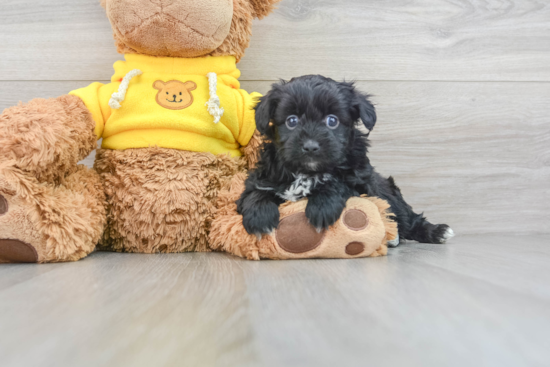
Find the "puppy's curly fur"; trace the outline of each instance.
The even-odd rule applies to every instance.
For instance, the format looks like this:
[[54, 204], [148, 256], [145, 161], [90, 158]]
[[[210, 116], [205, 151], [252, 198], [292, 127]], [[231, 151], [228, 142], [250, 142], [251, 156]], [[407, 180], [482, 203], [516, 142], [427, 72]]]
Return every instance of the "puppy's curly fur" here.
[[329, 227], [339, 219], [348, 199], [353, 196], [365, 195], [380, 197], [388, 201], [397, 220], [400, 238], [430, 243], [444, 243], [453, 233], [447, 224], [434, 225], [427, 221], [422, 214], [416, 214], [404, 200], [392, 177], [384, 178], [375, 171], [367, 156], [368, 146], [368, 134], [362, 133], [355, 125], [360, 119], [369, 132], [374, 128], [376, 121], [375, 109], [366, 95], [356, 90], [353, 83], [337, 82], [326, 77], [310, 75], [274, 84], [272, 90], [262, 98], [256, 109], [257, 128], [266, 138], [258, 165], [246, 181], [246, 188], [238, 202], [238, 212], [243, 215], [243, 223], [247, 231], [258, 235], [272, 232], [279, 224], [279, 205], [288, 200], [293, 201], [308, 197], [306, 215], [312, 225], [319, 229]]

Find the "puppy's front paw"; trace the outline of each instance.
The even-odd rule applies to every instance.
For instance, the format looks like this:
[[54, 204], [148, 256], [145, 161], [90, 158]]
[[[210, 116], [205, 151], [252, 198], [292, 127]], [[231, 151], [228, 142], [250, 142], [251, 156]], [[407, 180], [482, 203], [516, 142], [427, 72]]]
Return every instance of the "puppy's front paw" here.
[[249, 234], [254, 234], [258, 236], [271, 233], [279, 224], [279, 210], [277, 205], [271, 201], [266, 203], [258, 203], [256, 208], [250, 208], [243, 213], [243, 223], [244, 227]]
[[305, 213], [310, 223], [319, 231], [323, 229], [327, 229], [335, 223], [340, 217], [345, 207], [345, 201], [340, 199], [336, 199], [316, 197], [311, 197], [308, 202]]

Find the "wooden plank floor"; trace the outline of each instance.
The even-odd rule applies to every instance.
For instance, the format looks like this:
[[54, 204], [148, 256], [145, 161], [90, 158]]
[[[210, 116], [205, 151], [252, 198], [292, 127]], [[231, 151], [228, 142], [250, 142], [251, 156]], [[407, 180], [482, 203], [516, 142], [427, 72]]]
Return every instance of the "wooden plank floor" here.
[[252, 262], [217, 253], [197, 254], [146, 255], [97, 253], [78, 263], [44, 265], [10, 265], [0, 267], [0, 353], [2, 366], [328, 366], [548, 366], [550, 317], [550, 235], [522, 236], [483, 235], [457, 237], [445, 246], [410, 243], [389, 251], [389, 257], [351, 260], [268, 261]]

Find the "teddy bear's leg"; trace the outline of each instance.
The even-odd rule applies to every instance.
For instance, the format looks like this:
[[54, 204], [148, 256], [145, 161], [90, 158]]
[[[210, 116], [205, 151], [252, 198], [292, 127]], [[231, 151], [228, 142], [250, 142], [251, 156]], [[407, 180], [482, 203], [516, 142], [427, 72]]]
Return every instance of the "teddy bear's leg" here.
[[280, 207], [281, 217], [279, 226], [273, 234], [264, 236], [260, 239], [247, 233], [242, 223], [242, 216], [237, 213], [235, 202], [244, 188], [245, 174], [237, 174], [230, 185], [221, 192], [218, 199], [219, 208], [210, 233], [210, 241], [213, 248], [223, 250], [248, 259], [258, 260], [262, 258], [280, 259], [327, 258], [338, 258], [373, 257], [387, 254], [387, 242], [397, 237], [397, 224], [390, 219], [389, 204], [379, 198], [356, 197], [349, 199], [341, 218], [330, 228], [319, 233], [308, 221], [305, 215], [306, 201], [286, 204]]
[[56, 185], [40, 183], [33, 177], [14, 167], [0, 168], [0, 263], [32, 262], [37, 263], [69, 261], [76, 261], [92, 252], [99, 240], [105, 224], [105, 216], [103, 187], [96, 172], [84, 166], [79, 166], [74, 173], [64, 178], [63, 184]]
[[104, 180], [107, 199], [107, 227], [100, 245], [101, 249], [123, 252], [154, 253], [201, 251], [210, 251], [207, 239], [209, 224], [215, 212], [215, 199], [223, 182], [230, 179], [234, 173], [245, 164], [241, 160], [204, 153], [198, 153], [159, 148], [144, 148], [121, 151], [107, 150], [99, 150], [96, 159], [96, 168]]
[[92, 250], [102, 229], [104, 221], [102, 191], [98, 174], [88, 169], [77, 166], [77, 162], [87, 156], [96, 147], [95, 124], [90, 114], [80, 99], [74, 96], [64, 96], [54, 99], [37, 99], [28, 103], [6, 109], [0, 116], [0, 262], [43, 262], [77, 260]]
[[265, 238], [264, 245], [260, 240], [260, 257], [278, 259], [375, 257], [387, 254], [387, 242], [397, 238], [397, 224], [390, 219], [389, 204], [382, 199], [367, 197], [352, 197], [348, 201], [340, 219], [328, 229], [318, 232], [309, 222], [305, 215], [305, 211], [307, 204], [306, 200], [287, 204], [281, 208], [281, 220], [274, 234]]

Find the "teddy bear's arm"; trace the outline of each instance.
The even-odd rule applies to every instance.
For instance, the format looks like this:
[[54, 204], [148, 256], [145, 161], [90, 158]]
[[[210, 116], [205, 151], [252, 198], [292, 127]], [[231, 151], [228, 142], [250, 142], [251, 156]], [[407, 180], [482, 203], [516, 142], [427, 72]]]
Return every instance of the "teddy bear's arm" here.
[[87, 87], [76, 90], [69, 93], [71, 95], [79, 97], [83, 102], [90, 112], [95, 122], [95, 132], [97, 139], [101, 138], [103, 133], [104, 127], [111, 114], [111, 109], [108, 104], [110, 98], [117, 88], [117, 84], [113, 83], [105, 85], [96, 81]]
[[254, 109], [258, 101], [261, 96], [261, 94], [254, 92], [250, 94], [244, 90], [240, 89], [236, 92], [240, 94], [243, 105], [242, 110], [241, 108], [242, 113], [240, 117], [240, 131], [237, 140], [240, 145], [244, 147], [248, 145], [254, 134], [256, 130], [255, 115], [255, 111]]
[[241, 96], [243, 103], [240, 125], [241, 127], [238, 141], [242, 148], [240, 149], [247, 163], [249, 169], [253, 169], [256, 165], [259, 159], [260, 148], [263, 141], [261, 134], [257, 130], [255, 120], [255, 111], [254, 109], [262, 95], [258, 93], [254, 92], [250, 94], [244, 90], [238, 89], [236, 92]]

